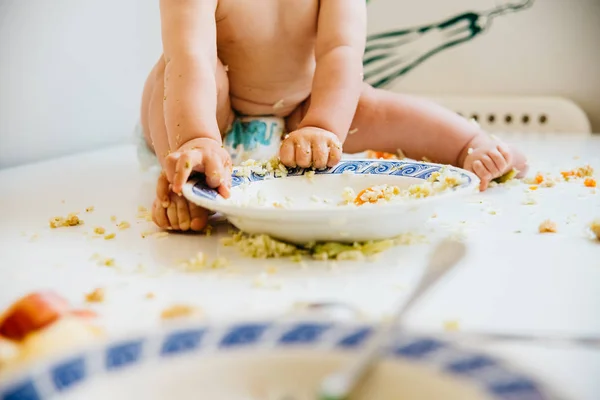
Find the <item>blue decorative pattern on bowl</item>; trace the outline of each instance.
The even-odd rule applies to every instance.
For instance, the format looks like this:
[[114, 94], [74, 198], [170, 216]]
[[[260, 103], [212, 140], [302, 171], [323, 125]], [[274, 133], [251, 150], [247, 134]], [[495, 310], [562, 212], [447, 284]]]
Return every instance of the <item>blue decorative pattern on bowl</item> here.
[[[440, 171], [444, 166], [438, 164], [434, 164], [423, 162], [391, 160], [343, 160], [336, 166], [314, 172], [319, 175], [337, 175], [347, 173], [360, 174], [401, 176], [426, 180], [430, 177], [432, 173]], [[236, 175], [236, 168], [232, 176], [232, 187], [236, 187], [246, 183], [263, 181], [269, 179], [281, 179], [274, 172], [270, 172], [263, 174], [259, 174], [252, 172], [247, 176], [240, 176]], [[198, 197], [214, 201], [219, 195], [217, 191], [207, 186], [204, 179], [200, 177], [194, 185], [193, 192]], [[459, 187], [466, 187], [470, 185], [472, 181], [471, 176], [458, 168], [447, 166], [452, 170], [460, 173], [463, 179], [463, 184]], [[287, 177], [299, 177], [304, 175], [310, 170], [299, 168], [288, 168]]]
[[[326, 351], [355, 351], [366, 343], [373, 331], [371, 326], [348, 324], [340, 324], [305, 321], [282, 323], [247, 323], [222, 327], [200, 326], [165, 332], [140, 339], [119, 341], [100, 347], [100, 351], [105, 361], [98, 370], [89, 367], [94, 364], [97, 349], [49, 363], [15, 379], [0, 383], [0, 400], [48, 400], [104, 373], [117, 374], [124, 370], [168, 357], [182, 357], [201, 350], [209, 350], [213, 355], [221, 351], [232, 352], [241, 347], [246, 351], [250, 348], [267, 348], [271, 351], [283, 351], [291, 345], [299, 345]], [[442, 371], [469, 381], [484, 390], [492, 400], [550, 400], [549, 395], [532, 379], [503, 365], [503, 363], [488, 356], [465, 351], [452, 345], [433, 338], [412, 336], [399, 332], [387, 354], [388, 359], [405, 359], [411, 362], [428, 364]], [[203, 340], [207, 336], [211, 336], [211, 340]], [[51, 388], [46, 382], [52, 382]]]

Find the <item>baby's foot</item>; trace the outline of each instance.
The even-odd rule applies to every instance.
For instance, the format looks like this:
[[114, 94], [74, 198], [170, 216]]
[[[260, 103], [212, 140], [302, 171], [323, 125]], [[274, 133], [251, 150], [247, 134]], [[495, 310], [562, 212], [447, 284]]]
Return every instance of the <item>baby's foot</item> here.
[[186, 198], [175, 193], [171, 190], [170, 185], [163, 172], [158, 179], [156, 193], [157, 196], [154, 202], [152, 210], [153, 220], [157, 226], [163, 229], [171, 230], [186, 231], [190, 230], [195, 231], [201, 231], [206, 227], [208, 219], [208, 211], [188, 201]]
[[527, 164], [525, 156], [519, 151], [494, 137], [491, 137], [486, 134], [479, 134], [466, 145], [459, 160], [459, 164], [463, 168], [476, 174], [481, 179], [480, 190], [482, 191], [486, 190], [492, 180], [502, 176], [514, 168], [518, 171], [517, 177], [523, 177], [527, 171]]

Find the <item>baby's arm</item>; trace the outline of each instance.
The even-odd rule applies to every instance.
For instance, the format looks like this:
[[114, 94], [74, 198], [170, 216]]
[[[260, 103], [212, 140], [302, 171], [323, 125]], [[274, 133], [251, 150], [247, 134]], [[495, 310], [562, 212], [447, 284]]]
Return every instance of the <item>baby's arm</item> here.
[[320, 7], [315, 55], [316, 55], [316, 69], [312, 88], [311, 103], [306, 115], [298, 127], [316, 127], [324, 129], [333, 133], [343, 142], [347, 134], [356, 110], [362, 87], [362, 73], [363, 69], [362, 58], [364, 51], [366, 36], [366, 2], [362, 0], [321, 0]]
[[215, 12], [218, 0], [160, 0], [163, 49], [166, 64], [164, 79], [164, 117], [170, 149], [174, 152], [169, 155], [164, 163], [167, 176], [175, 192], [179, 192], [193, 169], [206, 173], [208, 183], [212, 186], [219, 186], [228, 175], [223, 166], [228, 163], [221, 147], [221, 138], [216, 117], [216, 107], [217, 92], [215, 74], [217, 62]]
[[[341, 145], [345, 140], [354, 116], [362, 88], [362, 60], [366, 38], [366, 2], [362, 0], [320, 0], [320, 6], [315, 54], [316, 58], [316, 69], [313, 81], [310, 105], [306, 114], [295, 132], [290, 135], [290, 139], [283, 145], [281, 154], [283, 162], [287, 164], [311, 164], [316, 167], [336, 164], [341, 156]], [[307, 150], [299, 153], [297, 149], [305, 146], [312, 147], [312, 157], [308, 157]]]

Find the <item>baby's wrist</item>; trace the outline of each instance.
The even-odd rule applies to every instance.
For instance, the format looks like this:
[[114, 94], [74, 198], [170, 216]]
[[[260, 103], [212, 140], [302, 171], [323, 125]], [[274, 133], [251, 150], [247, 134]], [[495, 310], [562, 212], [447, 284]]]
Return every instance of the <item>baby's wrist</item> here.
[[214, 145], [222, 146], [222, 140], [220, 136], [217, 138], [207, 135], [205, 136], [199, 136], [188, 140], [178, 147], [178, 151], [186, 150], [190, 150], [194, 148], [206, 146], [207, 144]]

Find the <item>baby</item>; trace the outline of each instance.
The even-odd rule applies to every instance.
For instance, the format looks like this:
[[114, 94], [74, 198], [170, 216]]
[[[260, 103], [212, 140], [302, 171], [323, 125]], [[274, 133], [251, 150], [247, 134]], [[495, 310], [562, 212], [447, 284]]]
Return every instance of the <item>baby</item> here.
[[158, 180], [152, 218], [163, 229], [200, 231], [207, 225], [208, 212], [187, 201], [180, 193], [192, 170], [205, 174], [207, 183], [225, 197], [230, 195], [232, 159], [223, 146], [223, 139], [238, 116], [272, 116], [285, 118], [287, 135], [281, 144], [279, 157], [286, 166], [325, 168], [339, 162], [343, 152], [356, 153], [369, 149], [394, 153], [400, 148], [408, 158], [425, 159], [466, 168], [481, 178], [481, 189], [485, 190], [491, 180], [514, 168], [525, 173], [526, 160], [520, 152], [489, 136], [472, 123], [450, 111], [424, 100], [373, 88], [363, 82], [362, 61], [366, 37], [366, 0], [160, 0], [163, 53], [148, 77], [144, 88], [141, 117], [145, 138], [159, 159], [163, 172]]

